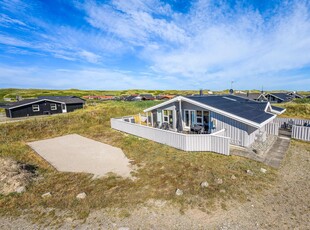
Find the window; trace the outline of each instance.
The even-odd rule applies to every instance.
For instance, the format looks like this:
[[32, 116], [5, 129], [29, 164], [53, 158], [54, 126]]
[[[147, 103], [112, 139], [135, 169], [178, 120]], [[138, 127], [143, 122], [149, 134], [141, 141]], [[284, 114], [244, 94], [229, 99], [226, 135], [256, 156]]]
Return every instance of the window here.
[[57, 110], [57, 105], [55, 104], [50, 104], [51, 110]]
[[170, 110], [163, 110], [163, 122], [167, 122], [166, 123], [172, 124], [172, 111]]
[[40, 109], [39, 105], [32, 105], [32, 108], [33, 112], [39, 112], [40, 110]]
[[202, 124], [203, 122], [203, 118], [202, 120], [203, 116], [203, 111], [199, 110], [197, 110], [196, 113], [196, 123], [198, 124]]

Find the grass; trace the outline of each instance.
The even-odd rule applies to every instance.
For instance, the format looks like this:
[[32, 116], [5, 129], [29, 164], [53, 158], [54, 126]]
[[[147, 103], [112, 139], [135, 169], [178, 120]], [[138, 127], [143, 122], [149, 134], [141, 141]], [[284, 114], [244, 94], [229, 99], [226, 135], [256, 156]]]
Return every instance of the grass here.
[[[0, 125], [0, 157], [9, 157], [19, 161], [39, 166], [39, 173], [45, 178], [31, 184], [25, 193], [19, 195], [15, 194], [0, 197], [0, 215], [19, 215], [23, 213], [31, 214], [36, 217], [40, 213], [49, 208], [68, 211], [79, 218], [86, 218], [92, 210], [107, 208], [118, 208], [122, 210], [119, 215], [126, 217], [132, 209], [152, 199], [166, 200], [177, 206], [183, 211], [189, 208], [198, 208], [204, 211], [211, 211], [218, 203], [224, 210], [227, 202], [233, 200], [245, 201], [247, 197], [268, 188], [276, 178], [275, 171], [257, 162], [234, 156], [229, 157], [207, 152], [185, 152], [147, 140], [124, 134], [110, 128], [110, 118], [139, 113], [145, 108], [154, 105], [159, 102], [145, 102], [107, 102], [68, 114]], [[137, 180], [124, 179], [113, 175], [99, 179], [93, 180], [90, 175], [85, 174], [56, 172], [52, 167], [34, 153], [26, 144], [27, 142], [59, 136], [72, 133], [76, 133], [121, 148], [134, 165], [141, 167], [133, 174]], [[75, 197], [79, 192], [84, 192], [88, 195], [85, 200], [78, 201]], [[184, 190], [184, 195], [179, 197], [174, 195], [177, 188]], [[47, 199], [41, 198], [42, 193], [51, 192], [53, 197]], [[199, 186], [202, 181], [208, 181], [210, 187], [203, 189]], [[259, 171], [261, 167], [267, 168], [269, 173], [263, 174]], [[223, 179], [224, 183], [219, 185], [214, 182], [218, 178]], [[254, 176], [250, 176], [244, 172], [248, 169], [254, 172]], [[232, 180], [231, 175], [235, 175], [238, 179]], [[220, 190], [226, 190], [221, 194]]]
[[155, 95], [166, 94], [176, 95], [181, 94], [181, 95], [198, 93], [198, 90], [143, 90], [139, 89], [123, 90], [114, 91], [106, 90], [80, 90], [76, 89], [60, 90], [56, 90], [34, 89], [19, 89], [9, 88], [7, 89], [0, 89], [0, 102], [5, 98], [10, 98], [14, 99], [18, 96], [22, 96], [24, 98], [35, 98], [39, 96], [52, 96], [56, 95], [60, 96], [73, 95], [80, 97], [90, 95], [113, 95], [117, 96], [126, 95], [148, 93]]
[[293, 118], [310, 119], [310, 101], [307, 99], [298, 99], [291, 102], [285, 103], [275, 104], [275, 106], [282, 107], [286, 109], [285, 113], [279, 116], [282, 117], [289, 117]]

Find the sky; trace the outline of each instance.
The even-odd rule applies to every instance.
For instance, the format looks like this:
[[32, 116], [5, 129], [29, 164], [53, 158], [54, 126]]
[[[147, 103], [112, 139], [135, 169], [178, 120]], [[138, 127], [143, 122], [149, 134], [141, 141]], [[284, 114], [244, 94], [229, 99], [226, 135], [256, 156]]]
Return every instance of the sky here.
[[220, 90], [230, 88], [233, 80], [233, 89], [240, 89], [293, 90], [310, 90], [310, 1], [304, 0], [293, 1], [287, 0], [166, 0], [111, 0], [101, 1], [89, 0], [85, 1], [79, 0], [0, 0], [0, 88], [92, 89], [105, 90], [138, 89], [201, 89]]

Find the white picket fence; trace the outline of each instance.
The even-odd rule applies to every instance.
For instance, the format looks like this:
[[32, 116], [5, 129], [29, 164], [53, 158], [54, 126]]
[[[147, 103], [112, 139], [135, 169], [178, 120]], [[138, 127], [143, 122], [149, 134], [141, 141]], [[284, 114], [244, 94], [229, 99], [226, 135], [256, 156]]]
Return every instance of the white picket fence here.
[[303, 119], [289, 118], [275, 118], [273, 122], [278, 124], [281, 128], [281, 125], [283, 128], [284, 123], [288, 124], [292, 124], [292, 132], [291, 137], [295, 139], [306, 141], [310, 141], [310, 127], [305, 127], [304, 125], [305, 123], [310, 124], [310, 120]]
[[266, 130], [267, 134], [274, 135], [278, 136], [279, 134], [279, 130], [280, 124], [278, 123], [268, 123], [265, 127], [265, 132]]
[[111, 128], [124, 132], [147, 139], [163, 144], [165, 144], [184, 151], [209, 151], [218, 153], [226, 155], [229, 155], [229, 148], [230, 138], [218, 135], [214, 134], [185, 134], [151, 127], [134, 123], [123, 121], [123, 119], [111, 118]]
[[310, 141], [310, 127], [299, 126], [293, 125], [292, 128], [292, 138], [301, 140], [306, 141]]
[[280, 126], [281, 127], [284, 123], [289, 124], [289, 123], [293, 123], [293, 125], [299, 125], [303, 126], [305, 123], [310, 124], [310, 120], [303, 119], [289, 118], [275, 118], [273, 121], [273, 123], [278, 123]]

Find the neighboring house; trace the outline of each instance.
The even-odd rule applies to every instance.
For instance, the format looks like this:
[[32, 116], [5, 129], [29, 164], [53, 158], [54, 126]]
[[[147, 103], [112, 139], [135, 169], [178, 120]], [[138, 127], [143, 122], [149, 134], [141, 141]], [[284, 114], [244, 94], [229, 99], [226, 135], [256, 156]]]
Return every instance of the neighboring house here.
[[140, 101], [143, 99], [138, 95], [131, 95], [126, 97], [123, 99], [126, 101]]
[[171, 99], [175, 97], [175, 95], [160, 95], [156, 96], [156, 99], [159, 100], [166, 100]]
[[138, 95], [141, 97], [141, 100], [155, 100], [155, 97], [151, 94], [142, 94]]
[[279, 103], [288, 102], [292, 100], [294, 98], [291, 96], [287, 94], [289, 93], [267, 93], [265, 96], [270, 103]]
[[71, 112], [77, 109], [83, 108], [85, 101], [78, 97], [72, 96], [42, 96], [35, 99], [26, 99], [9, 104], [4, 107], [6, 112], [6, 116], [10, 118], [24, 117], [29, 116], [44, 115], [51, 114], [64, 113]]
[[229, 144], [245, 147], [251, 146], [255, 140], [265, 141], [268, 133], [276, 135], [276, 131], [272, 122], [278, 114], [282, 114], [286, 109], [273, 106], [268, 102], [260, 102], [250, 100], [233, 95], [213, 95], [205, 96], [178, 96], [162, 103], [144, 110], [147, 115], [146, 126], [138, 124], [133, 124], [124, 119], [111, 119], [112, 128], [175, 147], [187, 151], [211, 151], [229, 155]]
[[292, 98], [294, 99], [295, 98], [299, 98], [300, 99], [305, 98], [303, 96], [295, 92], [290, 92], [286, 95], [288, 95]]

